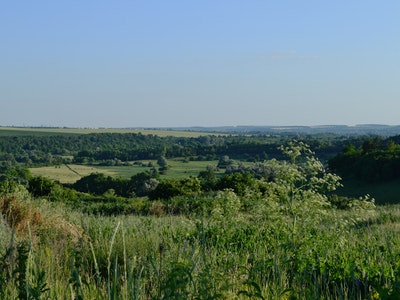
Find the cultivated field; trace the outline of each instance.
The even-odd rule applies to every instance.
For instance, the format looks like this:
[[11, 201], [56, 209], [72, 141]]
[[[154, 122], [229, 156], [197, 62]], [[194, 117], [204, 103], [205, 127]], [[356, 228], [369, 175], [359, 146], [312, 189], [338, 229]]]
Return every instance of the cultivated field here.
[[155, 129], [125, 129], [103, 128], [47, 128], [13, 127], [0, 127], [0, 136], [32, 136], [55, 135], [64, 135], [79, 134], [102, 133], [139, 133], [147, 135], [148, 134], [155, 135], [163, 137], [167, 136], [184, 137], [197, 137], [207, 135], [224, 135], [222, 134], [211, 133], [203, 132], [187, 131], [183, 131]]

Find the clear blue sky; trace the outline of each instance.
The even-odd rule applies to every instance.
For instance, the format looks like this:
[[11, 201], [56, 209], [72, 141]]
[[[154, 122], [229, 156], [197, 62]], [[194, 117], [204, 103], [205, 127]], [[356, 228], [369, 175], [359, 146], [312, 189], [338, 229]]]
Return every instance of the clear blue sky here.
[[0, 7], [0, 125], [92, 127], [152, 127], [242, 125], [284, 125], [363, 124], [367, 123], [400, 125], [400, 0], [301, 1], [293, 0], [168, 0], [107, 0], [32, 1], [2, 1]]

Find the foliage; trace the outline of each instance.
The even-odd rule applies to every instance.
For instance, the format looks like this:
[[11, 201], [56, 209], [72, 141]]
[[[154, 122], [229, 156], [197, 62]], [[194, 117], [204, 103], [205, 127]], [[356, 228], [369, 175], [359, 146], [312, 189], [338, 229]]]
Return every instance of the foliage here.
[[245, 194], [246, 189], [254, 189], [256, 185], [256, 182], [254, 178], [251, 174], [247, 173], [240, 173], [236, 172], [231, 174], [227, 174], [221, 177], [217, 182], [215, 186], [216, 190], [232, 189], [237, 194], [241, 196]]
[[198, 177], [200, 181], [201, 187], [202, 190], [207, 192], [215, 189], [217, 182], [217, 177], [214, 168], [213, 168], [210, 166], [204, 171], [199, 172]]
[[274, 201], [279, 205], [281, 210], [285, 211], [293, 216], [295, 223], [297, 214], [304, 215], [314, 212], [318, 214], [322, 208], [322, 210], [330, 206], [327, 194], [340, 186], [340, 177], [334, 174], [327, 172], [323, 165], [314, 155], [308, 146], [302, 142], [292, 142], [287, 145], [281, 147], [282, 151], [290, 160], [290, 162], [280, 162], [273, 159], [267, 163], [274, 172], [275, 179], [271, 181], [267, 182], [266, 193], [266, 197]]
[[149, 199], [164, 199], [168, 200], [176, 196], [181, 196], [194, 194], [199, 193], [201, 189], [200, 180], [194, 177], [190, 177], [188, 178], [179, 180], [175, 180], [171, 179], [162, 181], [156, 186], [156, 188], [149, 193]]
[[51, 193], [52, 189], [55, 185], [55, 183], [49, 179], [45, 177], [41, 176], [35, 176], [37, 177], [33, 177], [29, 180], [28, 191], [35, 197], [47, 196]]
[[358, 149], [351, 145], [343, 149], [343, 151], [329, 161], [329, 167], [334, 171], [346, 178], [355, 178], [369, 183], [389, 181], [395, 179], [400, 178], [400, 147], [391, 140], [388, 142], [387, 146], [383, 146], [379, 138], [373, 138], [375, 139], [366, 140], [360, 148]]
[[117, 195], [124, 197], [129, 197], [133, 195], [144, 196], [146, 195], [156, 187], [158, 183], [158, 173], [142, 172], [132, 176], [130, 180], [124, 179], [120, 177], [114, 178], [116, 177], [107, 176], [102, 173], [94, 173], [83, 177], [70, 186], [78, 191], [88, 193], [95, 195], [101, 195], [112, 189], [115, 193]]
[[[59, 134], [37, 135], [31, 134], [10, 136], [6, 135], [0, 136], [0, 161], [12, 165], [21, 164], [25, 166], [58, 165], [65, 163], [92, 163], [96, 162], [105, 165], [125, 164], [135, 160], [156, 159], [163, 156], [167, 159], [180, 157], [201, 159], [205, 158], [212, 159], [220, 157], [222, 165], [229, 163], [230, 159], [237, 158], [250, 161], [261, 161], [267, 158], [281, 158], [280, 153], [277, 149], [277, 146], [291, 139], [292, 135], [263, 135], [259, 134], [249, 135], [206, 135], [194, 137], [160, 136], [151, 134], [104, 132], [105, 133], [75, 134]], [[320, 156], [325, 158], [338, 153], [347, 137], [325, 135], [318, 138], [307, 136], [301, 137], [306, 141], [317, 151]], [[351, 138], [356, 143], [360, 143], [360, 138]]]

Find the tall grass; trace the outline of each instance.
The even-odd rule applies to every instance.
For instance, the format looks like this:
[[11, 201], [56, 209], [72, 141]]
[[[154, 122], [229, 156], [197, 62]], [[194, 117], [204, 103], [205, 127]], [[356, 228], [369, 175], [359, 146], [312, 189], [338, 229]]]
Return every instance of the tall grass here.
[[[236, 200], [227, 194], [224, 206], [216, 206], [209, 216], [129, 216], [107, 217], [88, 215], [68, 210], [60, 204], [44, 202], [33, 202], [23, 197], [6, 195], [1, 199], [13, 202], [14, 212], [18, 209], [26, 213], [20, 213], [20, 222], [26, 221], [22, 227], [12, 226], [4, 205], [0, 227], [0, 299], [254, 299], [398, 299], [400, 295], [400, 206], [379, 207], [373, 210], [358, 208], [345, 211], [327, 209], [323, 216], [308, 218], [307, 214], [299, 216], [294, 226], [290, 215], [284, 215], [271, 208], [249, 214], [238, 210]], [[41, 222], [33, 222], [39, 213]]]

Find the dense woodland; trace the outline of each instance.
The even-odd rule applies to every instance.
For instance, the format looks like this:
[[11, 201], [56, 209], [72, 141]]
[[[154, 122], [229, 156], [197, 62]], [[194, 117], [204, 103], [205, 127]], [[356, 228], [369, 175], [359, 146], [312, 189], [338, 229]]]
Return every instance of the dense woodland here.
[[400, 140], [398, 136], [385, 141], [384, 141], [378, 137], [372, 139], [368, 139], [364, 141], [361, 147], [356, 147], [352, 144], [350, 144], [343, 149], [341, 153], [329, 160], [329, 165], [331, 169], [344, 177], [353, 177], [366, 182], [378, 182], [389, 181], [400, 177], [400, 147], [396, 142]]
[[[225, 155], [246, 160], [259, 161], [269, 158], [276, 158], [281, 154], [277, 147], [285, 142], [295, 138], [303, 140], [310, 145], [317, 155], [325, 158], [330, 157], [339, 152], [348, 142], [345, 136], [325, 135], [312, 135], [301, 137], [294, 135], [206, 135], [199, 137], [188, 138], [180, 137], [164, 137], [132, 133], [123, 134], [113, 133], [106, 133], [102, 134], [94, 134], [47, 136], [26, 136], [0, 137], [0, 160], [4, 163], [22, 163], [26, 165], [53, 164], [65, 162], [91, 163], [117, 159], [121, 161], [130, 161], [144, 159], [157, 159], [160, 155], [167, 158], [180, 157], [185, 157], [193, 159], [213, 159]], [[351, 138], [353, 143], [359, 144], [363, 138]]]

